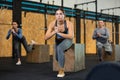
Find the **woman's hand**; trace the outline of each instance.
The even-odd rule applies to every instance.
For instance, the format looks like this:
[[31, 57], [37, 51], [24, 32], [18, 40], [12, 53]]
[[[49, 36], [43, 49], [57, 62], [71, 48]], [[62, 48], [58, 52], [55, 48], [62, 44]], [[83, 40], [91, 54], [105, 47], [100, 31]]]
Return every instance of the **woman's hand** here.
[[12, 31], [10, 32], [15, 33], [15, 30], [13, 29], [10, 30]]
[[58, 27], [55, 27], [54, 29], [55, 33], [56, 33], [60, 32], [58, 31]]

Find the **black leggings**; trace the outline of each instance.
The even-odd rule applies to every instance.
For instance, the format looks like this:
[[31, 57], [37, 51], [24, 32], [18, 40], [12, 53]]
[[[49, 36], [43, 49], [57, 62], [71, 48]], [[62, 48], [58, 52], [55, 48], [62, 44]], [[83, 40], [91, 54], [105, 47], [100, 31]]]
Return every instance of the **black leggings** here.
[[21, 57], [20, 51], [19, 46], [20, 48], [20, 43], [22, 43], [26, 51], [26, 53], [28, 53], [32, 51], [32, 46], [34, 45], [28, 45], [25, 37], [23, 36], [20, 40], [12, 38], [14, 39], [13, 44], [13, 51], [15, 55], [16, 53], [16, 57], [19, 58]]

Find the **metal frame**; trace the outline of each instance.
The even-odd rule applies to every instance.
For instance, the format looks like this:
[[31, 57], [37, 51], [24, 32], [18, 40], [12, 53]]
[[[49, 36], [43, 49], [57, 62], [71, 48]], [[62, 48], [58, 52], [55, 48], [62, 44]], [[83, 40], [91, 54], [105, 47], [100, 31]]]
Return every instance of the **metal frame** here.
[[[97, 26], [97, 0], [94, 1], [86, 2], [85, 3], [75, 4], [74, 7], [76, 10], [77, 6], [86, 4], [95, 3], [96, 8], [95, 9], [96, 13], [95, 14], [96, 24], [96, 28]], [[84, 10], [83, 15], [84, 13], [83, 17], [84, 29], [84, 44], [86, 44], [86, 15]], [[86, 47], [85, 46], [85, 51], [86, 51]], [[80, 25], [80, 24], [79, 23], [79, 25]], [[77, 30], [77, 27], [76, 28]], [[80, 31], [80, 33], [81, 33], [81, 32]], [[86, 52], [85, 52], [85, 53], [86, 53]]]
[[102, 11], [109, 10], [111, 10], [112, 9], [112, 10], [116, 9], [120, 9], [120, 7], [115, 7], [113, 8], [111, 8], [101, 9], [101, 14], [102, 12]]
[[[118, 40], [119, 40], [119, 34], [117, 34], [119, 31], [118, 29], [119, 29], [118, 23], [120, 23], [118, 22], [118, 17], [114, 17], [114, 11], [111, 19], [112, 19], [112, 40], [114, 44], [116, 42], [116, 44], [119, 44], [119, 41]], [[103, 11], [105, 11], [108, 10], [109, 11], [109, 10], [120, 9], [120, 7], [106, 8], [106, 9], [101, 9], [101, 15]], [[114, 23], [115, 23], [115, 31], [116, 31], [116, 33], [114, 32]], [[116, 41], [114, 40], [114, 35], [115, 35]], [[109, 12], [108, 15], [109, 15]], [[115, 20], [115, 22], [114, 21]], [[116, 20], [115, 19], [116, 19]]]
[[[52, 5], [41, 3], [29, 1], [22, 0], [22, 11], [30, 12], [41, 13], [45, 14], [45, 7], [47, 7], [47, 14], [55, 15], [53, 14], [55, 14], [55, 10], [59, 7], [61, 6]], [[112, 20], [111, 20], [113, 15], [103, 14], [104, 13], [100, 14], [102, 13], [97, 13], [97, 18], [101, 20], [106, 20], [108, 22], [112, 22]], [[75, 17], [76, 15], [76, 9], [65, 7], [63, 7], [65, 11], [67, 17]], [[88, 19], [92, 20], [96, 20], [96, 12], [89, 11], [85, 11], [86, 18], [85, 16], [85, 18]], [[1, 4], [0, 2], [0, 7], [3, 7], [1, 6], [6, 5], [8, 9], [12, 9], [12, 1], [10, 0], [5, 1], [7, 2], [1, 1], [0, 0]], [[84, 12], [84, 10], [79, 9], [81, 12], [81, 14], [79, 14], [80, 18], [84, 18]], [[114, 18], [119, 17], [118, 21], [120, 24], [120, 16], [118, 16], [114, 15]], [[111, 19], [108, 19], [108, 15], [110, 18]]]

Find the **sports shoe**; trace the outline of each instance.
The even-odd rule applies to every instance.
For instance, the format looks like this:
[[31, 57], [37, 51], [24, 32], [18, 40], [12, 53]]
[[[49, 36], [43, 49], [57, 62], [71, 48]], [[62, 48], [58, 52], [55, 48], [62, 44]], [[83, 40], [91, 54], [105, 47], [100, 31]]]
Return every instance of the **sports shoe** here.
[[65, 75], [64, 70], [59, 70], [59, 72], [57, 76], [58, 77], [64, 77]]
[[32, 45], [35, 44], [37, 43], [33, 40], [31, 40], [31, 43]]
[[19, 61], [15, 64], [17, 65], [21, 65], [21, 61]]
[[104, 60], [101, 58], [99, 58], [99, 61], [102, 62]]

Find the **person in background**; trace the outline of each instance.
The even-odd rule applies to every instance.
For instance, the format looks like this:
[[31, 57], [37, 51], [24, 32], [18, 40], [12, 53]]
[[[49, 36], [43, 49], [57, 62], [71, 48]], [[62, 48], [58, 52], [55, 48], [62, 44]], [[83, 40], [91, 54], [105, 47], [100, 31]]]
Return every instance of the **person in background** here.
[[102, 53], [103, 49], [103, 48], [106, 50], [104, 51], [110, 55], [112, 54], [112, 49], [111, 45], [108, 41], [110, 35], [109, 32], [108, 28], [106, 28], [104, 23], [101, 19], [99, 22], [98, 20], [98, 26], [94, 31], [92, 38], [97, 41], [96, 46], [97, 44], [97, 51], [99, 59], [99, 61], [103, 61], [102, 55], [103, 51]]
[[57, 60], [60, 67], [60, 69], [59, 69], [57, 77], [63, 77], [65, 76], [64, 69], [65, 56], [64, 55], [65, 50], [66, 50], [71, 47], [73, 42], [72, 41], [72, 40], [74, 36], [74, 30], [73, 25], [70, 21], [66, 20], [65, 19], [65, 14], [63, 9], [61, 8], [60, 8], [56, 11], [55, 15], [56, 19], [49, 24], [48, 29], [45, 36], [45, 40], [47, 40], [51, 38], [51, 37], [55, 35], [56, 37], [55, 36], [55, 41], [56, 45], [55, 46], [56, 56], [56, 60]]
[[12, 24], [12, 28], [8, 30], [8, 32], [6, 37], [7, 41], [9, 39], [11, 34], [12, 34], [13, 38], [13, 51], [15, 55], [16, 53], [17, 61], [16, 65], [21, 65], [21, 55], [19, 50], [19, 46], [21, 42], [22, 43], [27, 53], [30, 53], [32, 50], [33, 43], [34, 45], [35, 43], [32, 39], [32, 43], [28, 46], [26, 39], [22, 34], [22, 29], [18, 27], [20, 26], [17, 26], [20, 24], [16, 21], [13, 21]]

